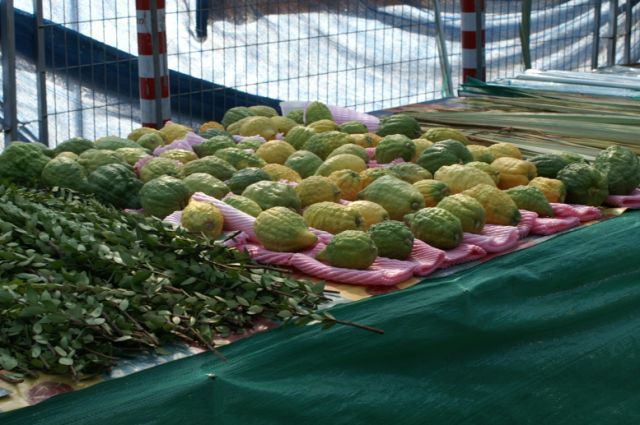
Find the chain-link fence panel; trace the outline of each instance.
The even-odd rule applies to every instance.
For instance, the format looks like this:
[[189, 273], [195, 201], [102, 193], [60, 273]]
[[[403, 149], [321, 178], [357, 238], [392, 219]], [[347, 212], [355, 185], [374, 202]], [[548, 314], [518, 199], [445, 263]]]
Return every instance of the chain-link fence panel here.
[[485, 14], [486, 26], [486, 46], [487, 80], [509, 76], [524, 69], [522, 58], [522, 46], [519, 34], [519, 26], [521, 18], [521, 0], [503, 0], [499, 1], [487, 1]]
[[[278, 1], [243, 1], [196, 1], [200, 8], [190, 8], [194, 3], [179, 2], [167, 6], [167, 25], [176, 31], [169, 35], [169, 65], [172, 69], [231, 88], [267, 97], [286, 100], [320, 100], [329, 104], [351, 107], [361, 111], [378, 109], [440, 97], [442, 84], [433, 5], [433, 1], [403, 2], [388, 0], [366, 1], [340, 0], [325, 2], [302, 0]], [[450, 35], [457, 33], [454, 19], [444, 19], [443, 24]], [[188, 88], [184, 93], [172, 89], [172, 96], [187, 96], [192, 94]], [[223, 103], [211, 107], [226, 109]], [[179, 114], [189, 115], [188, 111], [179, 110]]]
[[616, 59], [616, 63], [623, 64], [632, 64], [640, 61], [640, 0], [619, 0], [618, 15], [618, 21]]
[[531, 41], [532, 67], [536, 69], [550, 69], [582, 71], [591, 69], [591, 56], [594, 39], [593, 35], [596, 9], [594, 0], [574, 0], [570, 1], [550, 0], [541, 0], [533, 2], [532, 15]]
[[139, 105], [137, 85], [136, 28], [135, 3], [126, 1], [58, 0], [43, 1], [43, 36], [45, 40], [47, 87], [47, 99], [49, 138], [55, 143], [80, 135], [91, 140], [106, 135], [126, 135], [139, 120]]

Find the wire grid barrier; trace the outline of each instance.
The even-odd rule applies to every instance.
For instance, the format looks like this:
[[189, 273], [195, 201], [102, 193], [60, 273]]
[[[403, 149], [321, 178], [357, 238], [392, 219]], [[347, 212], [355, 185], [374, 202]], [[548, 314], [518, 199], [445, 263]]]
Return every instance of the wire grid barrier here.
[[[18, 114], [17, 126], [19, 133], [24, 134], [31, 138], [37, 138], [39, 122], [37, 111], [34, 107], [37, 94], [35, 82], [32, 84], [31, 80], [34, 80], [35, 68], [33, 64], [18, 57], [16, 60], [16, 89], [17, 95], [15, 101]], [[22, 113], [24, 110], [26, 113]]]
[[[194, 117], [194, 98], [206, 99], [215, 91], [221, 101], [211, 103], [205, 115], [215, 117], [238, 101], [239, 91], [282, 100], [314, 100], [369, 111], [443, 97], [443, 75], [441, 71], [433, 0], [398, 1], [388, 0], [335, 0], [324, 2], [304, 0], [230, 0], [192, 1], [167, 2], [166, 18], [169, 68], [192, 78], [171, 87], [174, 108], [171, 115], [177, 121], [196, 126], [204, 119]], [[47, 58], [46, 81], [47, 114], [50, 146], [75, 135], [93, 139], [109, 134], [123, 136], [139, 124], [139, 105], [137, 85], [137, 42], [135, 2], [124, 0], [43, 0], [43, 11]], [[590, 70], [596, 0], [534, 0], [531, 21], [531, 54], [533, 68], [545, 69]], [[487, 71], [489, 79], [510, 76], [523, 69], [519, 29], [522, 0], [487, 0]], [[443, 36], [447, 50], [453, 87], [460, 84], [461, 57], [459, 0], [440, 0]], [[38, 135], [37, 95], [34, 64], [23, 60], [18, 63], [18, 108], [23, 127], [31, 134]], [[619, 0], [619, 10], [624, 11], [628, 1], [633, 2], [631, 61], [636, 62], [640, 54], [640, 4], [637, 0]], [[618, 22], [618, 61], [622, 60], [626, 17], [620, 16]], [[608, 31], [608, 0], [604, 0], [600, 35]], [[33, 13], [33, 0], [15, 0], [15, 7]], [[605, 44], [601, 39], [599, 65], [606, 64]]]
[[[15, 70], [16, 78], [15, 82], [16, 98], [9, 99], [4, 96], [0, 96], [0, 119], [2, 119], [0, 126], [4, 129], [5, 125], [3, 108], [5, 102], [13, 102], [18, 110], [17, 125], [18, 132], [30, 140], [37, 139], [39, 121], [37, 111], [35, 99], [37, 99], [37, 95], [35, 83], [35, 69], [34, 64], [30, 61], [26, 60], [20, 56], [16, 56], [15, 61]], [[4, 73], [0, 71], [0, 91], [3, 86]], [[4, 138], [0, 136], [0, 147], [4, 145]], [[0, 58], [4, 57], [5, 53], [0, 47]], [[0, 59], [0, 69], [2, 71], [3, 63]], [[3, 32], [0, 37], [5, 37]], [[0, 26], [0, 32], [4, 31]], [[20, 41], [16, 39], [16, 44]], [[18, 138], [15, 134], [14, 139]]]
[[[442, 84], [432, 1], [421, 2], [425, 6], [418, 7], [387, 0], [369, 1], [342, 0], [327, 2], [291, 0], [287, 1], [235, 1], [207, 2], [198, 10], [190, 9], [182, 2], [167, 6], [167, 23], [177, 20], [176, 33], [168, 35], [169, 67], [190, 75], [216, 82], [228, 87], [282, 100], [321, 100], [329, 104], [349, 107], [364, 111], [440, 97]], [[185, 28], [192, 29], [203, 15], [207, 17], [206, 33], [184, 39]], [[183, 96], [191, 93], [175, 92], [172, 87], [172, 96]], [[189, 116], [188, 111], [174, 111]], [[456, 31], [453, 26], [449, 30], [452, 35]], [[224, 109], [226, 104], [214, 106]]]
[[633, 61], [640, 57], [640, 1], [638, 3], [634, 5], [632, 10], [633, 16], [631, 28], [630, 45], [634, 49], [629, 61]]
[[551, 69], [585, 71], [591, 69], [592, 48], [594, 40], [595, 0], [575, 0], [571, 1], [547, 0], [536, 1], [532, 11], [531, 44], [532, 68], [537, 69]]
[[522, 2], [518, 0], [502, 0], [500, 1], [487, 1], [485, 13], [486, 41], [486, 60], [487, 80], [510, 76], [524, 69], [522, 58], [522, 47], [519, 32], [519, 25], [521, 17]]
[[[616, 63], [636, 62], [640, 57], [640, 0], [620, 0], [619, 7], [617, 39]], [[628, 57], [625, 57], [625, 47], [628, 51]]]
[[[49, 137], [51, 144], [79, 135], [93, 140], [104, 135], [126, 135], [139, 121], [139, 102], [137, 88], [135, 84], [137, 76], [137, 59], [134, 55], [126, 58], [114, 56], [110, 47], [135, 55], [137, 49], [135, 2], [78, 0], [49, 0], [43, 3], [43, 18], [49, 22], [44, 24], [45, 49], [51, 53], [47, 71], [47, 90], [49, 130]], [[62, 26], [98, 41], [101, 45], [89, 45], [86, 39], [55, 30]]]
[[[538, 0], [532, 2], [530, 37], [531, 64], [533, 69], [549, 69], [583, 71], [592, 69], [592, 58], [597, 0]], [[487, 43], [486, 50], [488, 80], [511, 76], [516, 72], [525, 70], [522, 58], [522, 46], [520, 36], [520, 27], [522, 8], [522, 0], [503, 0], [501, 1], [488, 1], [486, 13]], [[601, 35], [603, 38], [609, 30], [609, 3], [605, 0], [602, 6]], [[598, 66], [606, 64], [606, 45], [601, 38], [599, 45]], [[618, 47], [622, 46], [624, 35], [619, 31]], [[626, 15], [619, 14], [619, 26], [626, 19]], [[618, 49], [618, 62], [622, 61], [622, 50]], [[639, 58], [636, 50], [635, 59]], [[625, 10], [620, 6], [619, 11]], [[625, 0], [620, 1], [626, 4]]]

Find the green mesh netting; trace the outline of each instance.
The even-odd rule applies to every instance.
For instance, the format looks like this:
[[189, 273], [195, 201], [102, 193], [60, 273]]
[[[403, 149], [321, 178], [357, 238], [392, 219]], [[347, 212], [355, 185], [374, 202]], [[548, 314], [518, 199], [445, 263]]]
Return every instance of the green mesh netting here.
[[[335, 316], [386, 330], [384, 336], [342, 326], [324, 332], [316, 328], [278, 329], [234, 344], [222, 350], [229, 360], [225, 364], [209, 353], [177, 361], [74, 393], [64, 394], [32, 407], [0, 415], [1, 425], [150, 424], [280, 425], [285, 424], [448, 424], [576, 424], [640, 424], [640, 235], [640, 213], [628, 213], [620, 217], [574, 231], [531, 248], [507, 255], [450, 277], [430, 280], [410, 289], [334, 308]], [[217, 379], [209, 379], [207, 373], [216, 373]]]

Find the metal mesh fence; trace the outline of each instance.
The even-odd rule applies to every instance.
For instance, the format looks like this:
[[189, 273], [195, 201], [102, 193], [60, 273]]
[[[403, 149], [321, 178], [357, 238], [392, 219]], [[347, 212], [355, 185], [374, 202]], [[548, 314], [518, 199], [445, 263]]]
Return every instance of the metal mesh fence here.
[[551, 69], [585, 71], [591, 68], [591, 60], [595, 12], [595, 1], [591, 0], [572, 1], [548, 0], [534, 1], [531, 34], [532, 67], [538, 69]]
[[[434, 14], [431, 0], [415, 5], [390, 0], [372, 1], [341, 0], [326, 2], [297, 0], [279, 1], [239, 1], [207, 2], [212, 4], [195, 10], [188, 8], [186, 3], [175, 3], [167, 8], [167, 26], [175, 28], [175, 34], [169, 34], [169, 68], [200, 78], [216, 82], [224, 86], [273, 98], [291, 100], [307, 100], [318, 99], [329, 104], [340, 105], [362, 110], [371, 110], [440, 97], [442, 88], [435, 34]], [[172, 96], [190, 96], [191, 88], [180, 88], [177, 92], [172, 89]], [[449, 34], [454, 34], [453, 22], [449, 22]], [[221, 104], [214, 107], [224, 109], [227, 105]], [[188, 116], [188, 111], [175, 111]]]
[[[47, 102], [49, 138], [54, 143], [79, 135], [93, 140], [108, 134], [126, 135], [139, 121], [139, 104], [137, 88], [137, 58], [133, 55], [136, 51], [135, 37], [136, 33], [135, 2], [76, 0], [47, 0], [43, 6], [45, 48], [47, 52]], [[60, 31], [64, 27], [74, 32]]]
[[[531, 67], [535, 69], [549, 69], [583, 71], [592, 69], [592, 56], [597, 0], [539, 0], [532, 2], [530, 36]], [[522, 46], [520, 36], [520, 27], [523, 1], [519, 0], [487, 1], [486, 19], [487, 23], [487, 78], [492, 79], [510, 76], [525, 69], [522, 57]], [[606, 59], [604, 43], [600, 43], [599, 65]], [[606, 20], [602, 21], [606, 31]]]
[[509, 76], [524, 69], [522, 61], [522, 50], [519, 35], [519, 29], [518, 25], [520, 20], [521, 4], [522, 2], [518, 0], [508, 0], [504, 1], [492, 1], [486, 2], [486, 38], [487, 80]]
[[640, 3], [636, 3], [632, 8], [633, 17], [630, 32], [631, 30], [630, 39], [630, 45], [633, 50], [630, 58], [630, 62], [637, 60], [640, 56]]
[[[445, 84], [439, 53], [434, 0], [333, 0], [322, 2], [306, 0], [184, 0], [165, 3], [169, 69], [185, 77], [171, 87], [174, 120], [193, 125], [218, 116], [231, 105], [242, 103], [242, 92], [282, 100], [320, 100], [329, 104], [369, 111], [443, 97]], [[50, 144], [78, 135], [93, 139], [109, 134], [125, 135], [139, 124], [136, 18], [135, 2], [124, 0], [43, 0], [41, 35], [45, 40], [46, 93], [38, 92], [35, 75], [40, 69], [27, 55], [18, 61], [18, 105], [21, 124], [26, 133], [37, 135], [40, 124], [48, 127]], [[532, 0], [530, 54], [533, 68], [544, 69], [587, 70], [591, 68], [597, 0]], [[522, 0], [486, 0], [487, 79], [510, 76], [524, 69], [519, 29]], [[640, 58], [640, 0], [618, 0], [617, 62], [625, 60], [625, 44], [631, 63]], [[451, 68], [451, 80], [454, 88], [460, 84], [461, 64], [460, 25], [460, 0], [440, 0], [442, 36]], [[606, 64], [611, 0], [603, 0], [598, 64]], [[45, 95], [48, 110], [45, 117], [38, 116], [35, 99]], [[35, 14], [33, 0], [15, 0], [16, 8]], [[626, 11], [631, 5], [634, 17], [627, 24]]]
[[635, 63], [640, 57], [640, 0], [619, 0], [618, 38], [617, 41], [618, 48], [616, 58], [616, 63]]

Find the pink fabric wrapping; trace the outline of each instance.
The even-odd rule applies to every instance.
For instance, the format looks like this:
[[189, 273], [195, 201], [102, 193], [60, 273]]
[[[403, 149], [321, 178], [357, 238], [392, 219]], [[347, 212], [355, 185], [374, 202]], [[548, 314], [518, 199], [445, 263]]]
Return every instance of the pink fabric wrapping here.
[[292, 187], [295, 187], [299, 185], [299, 183], [294, 181], [290, 181], [285, 179], [281, 179], [277, 181], [280, 183], [282, 183]]
[[566, 217], [564, 218], [536, 218], [530, 230], [531, 234], [538, 235], [549, 235], [561, 232], [577, 226], [581, 223], [578, 217]]
[[440, 264], [440, 268], [446, 268], [455, 265], [477, 260], [487, 255], [485, 250], [478, 246], [465, 243], [463, 243], [454, 249], [445, 251], [445, 256], [444, 261]]
[[309, 249], [302, 252], [301, 253], [308, 256], [315, 258], [315, 257], [318, 253], [324, 249], [329, 241], [325, 242], [319, 240], [314, 246]]
[[627, 195], [612, 195], [608, 196], [605, 202], [606, 205], [617, 207], [621, 207], [635, 209], [640, 209], [640, 188], [636, 188], [631, 194]]
[[318, 241], [325, 244], [329, 243], [329, 241], [333, 238], [333, 234], [330, 233], [325, 231], [313, 228], [308, 229], [318, 237]]
[[486, 225], [480, 234], [468, 233], [464, 233], [464, 237], [463, 242], [468, 244], [477, 245], [489, 253], [496, 253], [508, 250], [516, 246], [520, 237], [520, 233], [517, 227], [513, 226]]
[[[329, 106], [334, 120], [337, 124], [342, 124], [349, 121], [358, 121], [364, 124], [370, 132], [374, 132], [378, 130], [379, 126], [379, 119], [375, 116], [345, 108], [336, 106]], [[306, 108], [305, 110], [305, 120], [306, 118]]]
[[394, 259], [386, 257], [380, 257], [380, 256], [376, 258], [375, 264], [386, 269], [408, 269], [412, 270], [412, 275], [416, 275], [416, 267], [417, 263], [411, 260], [411, 257], [407, 260], [402, 260]]
[[332, 267], [316, 260], [313, 258], [304, 254], [295, 254], [291, 260], [291, 264], [300, 271], [308, 275], [327, 280], [357, 285], [382, 286], [392, 286], [402, 282], [412, 277], [413, 273], [411, 268], [394, 267], [387, 261], [377, 259], [369, 269], [365, 270], [357, 270]]
[[412, 251], [408, 261], [414, 264], [413, 274], [417, 276], [426, 276], [439, 268], [445, 259], [445, 252], [439, 249], [433, 247], [420, 240], [416, 239], [415, 238]]
[[374, 147], [365, 148], [365, 149], [369, 157], [369, 160], [375, 160], [376, 150], [376, 148]]
[[[338, 124], [342, 124], [349, 121], [358, 121], [364, 124], [370, 132], [376, 132], [379, 127], [379, 118], [372, 115], [337, 106], [327, 105], [332, 114], [333, 120]], [[304, 110], [303, 118], [306, 122], [306, 109], [311, 102], [307, 101], [284, 101], [280, 103], [280, 108], [284, 117], [290, 112], [296, 110]]]
[[234, 135], [232, 136], [235, 142], [237, 143], [241, 142], [245, 140], [258, 140], [262, 142], [262, 143], [266, 142], [266, 139], [261, 136], [257, 135], [253, 136], [246, 136]]
[[550, 203], [556, 217], [557, 218], [577, 217], [582, 222], [594, 220], [601, 218], [602, 214], [599, 208], [591, 206], [581, 205], [574, 205], [559, 203]]
[[238, 245], [237, 248], [242, 250], [246, 250], [253, 259], [259, 262], [273, 265], [288, 266], [292, 265], [291, 261], [295, 253], [289, 252], [277, 252], [268, 250], [260, 245], [252, 244], [245, 244], [243, 245]]
[[389, 168], [393, 166], [393, 165], [400, 164], [406, 162], [401, 158], [397, 158], [392, 161], [388, 163], [383, 164], [379, 164], [375, 159], [369, 161], [368, 165], [367, 163], [368, 168]]
[[192, 145], [187, 142], [188, 141], [181, 139], [183, 140], [176, 140], [168, 145], [157, 147], [153, 152], [153, 156], [159, 156], [163, 153], [172, 150], [184, 150], [188, 151], [193, 152]]
[[201, 192], [196, 192], [192, 197], [193, 200], [212, 203], [214, 205], [220, 210], [224, 218], [224, 228], [228, 230], [239, 230], [246, 233], [250, 240], [257, 242], [253, 227], [254, 227], [255, 217], [245, 213], [213, 197], [207, 195]]
[[134, 165], [134, 170], [138, 177], [140, 176], [140, 171], [144, 166], [149, 161], [155, 157], [152, 155], [147, 155], [147, 156], [140, 158]]
[[301, 253], [283, 252], [276, 252], [268, 250], [259, 245], [253, 244], [238, 245], [239, 249], [246, 250], [252, 258], [259, 262], [282, 266], [291, 266], [308, 275], [318, 278], [343, 283], [366, 285], [389, 286], [403, 282], [413, 275], [413, 268], [410, 262], [379, 258], [368, 270], [356, 270], [333, 267], [315, 260], [315, 255], [326, 246], [322, 243], [318, 243], [313, 249]]
[[248, 252], [256, 261], [275, 265], [294, 267], [302, 272], [318, 278], [349, 284], [388, 286], [400, 283], [414, 275], [419, 276], [426, 276], [438, 268], [444, 260], [446, 252], [432, 247], [421, 241], [416, 241], [411, 256], [408, 260], [396, 260], [379, 256], [368, 270], [356, 270], [333, 267], [315, 260], [315, 256], [327, 245], [320, 241], [312, 249], [299, 253], [270, 251], [259, 245], [250, 243], [238, 244], [237, 248]]
[[249, 237], [246, 233], [242, 231], [238, 232], [230, 231], [225, 234], [227, 237], [235, 233], [234, 237], [224, 241], [224, 245], [228, 247], [237, 247], [245, 244], [249, 241]]
[[192, 132], [188, 132], [183, 140], [191, 146], [199, 145], [199, 144], [203, 143], [206, 139]]
[[378, 164], [378, 162], [374, 159], [372, 160], [370, 160], [367, 165], [368, 168], [383, 168], [384, 164]]
[[524, 238], [528, 235], [533, 224], [535, 220], [538, 216], [537, 213], [529, 211], [523, 210], [519, 210], [521, 215], [521, 220], [518, 224], [517, 227], [520, 233], [520, 238]]
[[181, 224], [182, 214], [183, 214], [182, 210], [178, 211], [175, 211], [163, 219], [163, 222], [167, 223], [175, 227], [179, 227]]

